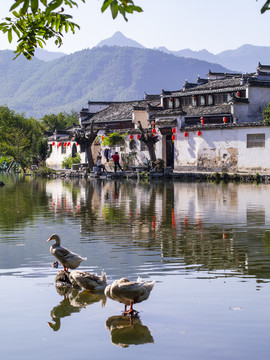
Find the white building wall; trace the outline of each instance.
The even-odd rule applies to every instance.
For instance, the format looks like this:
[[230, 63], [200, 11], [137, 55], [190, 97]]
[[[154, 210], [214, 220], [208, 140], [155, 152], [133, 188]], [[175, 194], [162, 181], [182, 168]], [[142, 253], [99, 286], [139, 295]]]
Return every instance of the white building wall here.
[[[62, 146], [60, 147], [58, 146], [59, 142], [54, 141], [55, 145], [52, 146], [52, 151], [49, 158], [46, 161], [46, 165], [51, 168], [56, 169], [62, 169], [62, 162], [64, 159], [72, 154], [72, 148], [74, 144], [77, 148], [77, 152], [79, 152], [80, 154], [79, 148], [80, 147], [76, 145], [76, 142], [74, 142], [70, 141], [70, 145], [69, 146], [65, 146], [66, 152], [67, 153], [62, 153]], [[82, 152], [81, 157], [82, 162], [84, 162], [84, 152], [83, 154]], [[50, 142], [49, 145], [52, 145], [53, 142]]]
[[[241, 127], [229, 129], [201, 129], [201, 136], [198, 136], [198, 131], [187, 131], [188, 135], [186, 138], [184, 132], [177, 132], [175, 143], [175, 165], [174, 170], [191, 171], [204, 171], [251, 172], [270, 171], [270, 159], [269, 155], [270, 149], [270, 127], [251, 127], [243, 128]], [[247, 134], [265, 134], [265, 147], [257, 147], [247, 148]]]
[[263, 111], [267, 106], [268, 103], [270, 103], [270, 88], [266, 87], [250, 87], [249, 86], [247, 95], [249, 100], [248, 109], [248, 115], [245, 121], [248, 122], [262, 121], [263, 119], [263, 114], [262, 116]]

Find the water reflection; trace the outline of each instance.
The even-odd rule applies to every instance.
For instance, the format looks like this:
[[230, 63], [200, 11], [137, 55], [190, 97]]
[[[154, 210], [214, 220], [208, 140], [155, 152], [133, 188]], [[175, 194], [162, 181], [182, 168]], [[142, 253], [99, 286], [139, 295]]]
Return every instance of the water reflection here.
[[54, 331], [58, 331], [61, 326], [61, 319], [65, 317], [70, 316], [74, 313], [78, 313], [81, 309], [86, 307], [97, 302], [101, 302], [101, 306], [104, 307], [106, 303], [106, 298], [104, 294], [100, 294], [89, 292], [91, 291], [74, 289], [74, 287], [68, 286], [56, 286], [57, 291], [62, 297], [63, 295], [63, 300], [56, 306], [52, 309], [50, 315], [52, 320], [48, 324]]
[[123, 316], [112, 316], [107, 319], [105, 326], [107, 330], [111, 332], [111, 340], [112, 344], [117, 345], [123, 347], [127, 347], [131, 345], [137, 345], [141, 344], [154, 343], [154, 340], [147, 326], [143, 325], [139, 317], [133, 317], [127, 316], [121, 315]]
[[[144, 277], [153, 277], [154, 273], [163, 274], [174, 271], [186, 274], [195, 270], [207, 272], [209, 276], [222, 276], [229, 271], [232, 276], [251, 276], [270, 279], [269, 230], [270, 226], [269, 185], [225, 184], [198, 183], [190, 184], [167, 181], [148, 183], [132, 181], [114, 181], [75, 179], [42, 180], [25, 178], [20, 180], [16, 179], [4, 179], [5, 185], [0, 192], [1, 207], [0, 211], [0, 268], [16, 268], [21, 264], [32, 265], [42, 252], [48, 256], [48, 248], [33, 235], [31, 240], [26, 234], [30, 222], [41, 222], [47, 226], [53, 222], [56, 228], [60, 226], [59, 234], [65, 238], [65, 245], [71, 244], [73, 249], [79, 247], [78, 251], [88, 258], [88, 265], [110, 273], [113, 279], [125, 276], [133, 278], [140, 274]], [[25, 226], [24, 236], [17, 237], [14, 231]], [[75, 238], [71, 237], [72, 231], [79, 227], [80, 235]], [[16, 246], [10, 247], [1, 246], [1, 243]]]

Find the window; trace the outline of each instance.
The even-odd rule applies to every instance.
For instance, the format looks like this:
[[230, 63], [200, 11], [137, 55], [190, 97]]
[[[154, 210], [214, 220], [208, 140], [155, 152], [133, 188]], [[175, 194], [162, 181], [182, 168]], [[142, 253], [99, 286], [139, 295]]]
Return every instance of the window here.
[[230, 102], [232, 99], [233, 98], [231, 94], [229, 92], [227, 95], [227, 102]]
[[191, 97], [183, 97], [182, 100], [182, 105], [185, 106], [190, 106], [191, 104]]
[[168, 101], [168, 108], [172, 109], [173, 107], [173, 100], [171, 97]]
[[176, 108], [180, 107], [180, 99], [179, 98], [175, 98], [175, 106]]
[[205, 106], [205, 96], [201, 95], [200, 98], [200, 104], [201, 106]]
[[207, 97], [207, 101], [208, 105], [213, 105], [213, 96], [212, 95], [208, 95]]
[[247, 134], [247, 148], [265, 147], [265, 135], [264, 133], [262, 134]]
[[196, 96], [192, 96], [192, 106], [197, 106], [197, 100]]
[[66, 145], [65, 147], [63, 142], [61, 145], [61, 152], [62, 154], [66, 154]]

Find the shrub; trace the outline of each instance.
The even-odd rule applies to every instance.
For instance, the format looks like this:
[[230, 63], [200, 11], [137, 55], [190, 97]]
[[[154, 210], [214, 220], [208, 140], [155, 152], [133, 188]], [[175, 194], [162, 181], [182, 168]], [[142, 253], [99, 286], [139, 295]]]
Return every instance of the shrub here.
[[70, 154], [67, 158], [66, 156], [62, 162], [62, 167], [64, 168], [68, 168], [70, 169], [73, 164], [77, 164], [81, 162], [81, 159], [80, 154], [76, 154], [75, 158], [74, 156], [73, 158]]
[[118, 144], [120, 144], [124, 142], [124, 137], [125, 139], [126, 134], [120, 135], [119, 133], [115, 132], [112, 133], [103, 139], [102, 144], [104, 146], [114, 146]]

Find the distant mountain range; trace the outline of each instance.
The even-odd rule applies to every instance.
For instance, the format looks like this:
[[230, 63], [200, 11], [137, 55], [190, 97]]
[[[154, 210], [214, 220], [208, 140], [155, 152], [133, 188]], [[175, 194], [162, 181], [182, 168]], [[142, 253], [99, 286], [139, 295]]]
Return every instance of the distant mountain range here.
[[[270, 47], [264, 46], [255, 46], [246, 44], [234, 50], [225, 50], [215, 55], [205, 49], [198, 51], [193, 51], [190, 49], [185, 49], [177, 51], [173, 51], [169, 50], [165, 47], [159, 47], [155, 49], [160, 51], [180, 57], [191, 58], [206, 61], [212, 63], [219, 64], [226, 68], [239, 72], [254, 72], [260, 61], [263, 64], [270, 64]], [[116, 32], [113, 36], [97, 44], [97, 46], [126, 46], [144, 48], [142, 45], [133, 40], [127, 38], [120, 32]]]
[[[246, 45], [236, 50], [229, 50], [216, 55], [212, 54], [205, 50], [194, 52], [188, 49], [177, 52], [171, 52], [163, 47], [159, 50], [148, 49], [118, 32], [108, 39], [101, 42], [94, 48], [80, 51], [70, 55], [40, 51], [36, 52], [36, 57], [29, 61], [20, 56], [14, 61], [14, 53], [8, 50], [0, 51], [0, 74], [1, 78], [0, 97], [0, 105], [6, 105], [18, 112], [23, 112], [27, 116], [32, 116], [39, 118], [47, 114], [73, 110], [78, 111], [87, 105], [88, 101], [122, 101], [143, 99], [145, 94], [160, 94], [162, 90], [177, 90], [181, 89], [186, 79], [190, 82], [196, 81], [198, 74], [203, 79], [210, 70], [216, 72], [246, 71], [243, 66], [250, 66], [249, 72], [255, 71], [259, 60], [262, 64], [270, 64], [270, 56], [268, 61], [267, 54], [268, 48]], [[229, 66], [220, 65], [221, 61]]]

